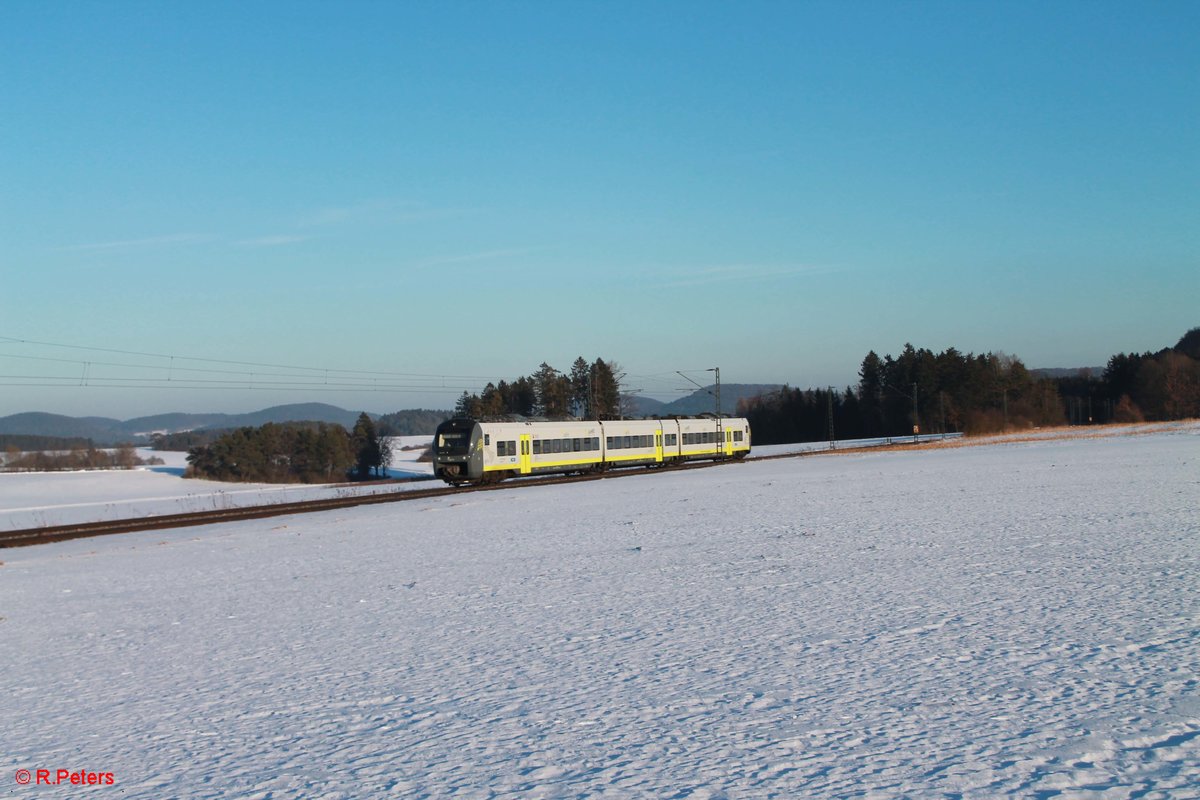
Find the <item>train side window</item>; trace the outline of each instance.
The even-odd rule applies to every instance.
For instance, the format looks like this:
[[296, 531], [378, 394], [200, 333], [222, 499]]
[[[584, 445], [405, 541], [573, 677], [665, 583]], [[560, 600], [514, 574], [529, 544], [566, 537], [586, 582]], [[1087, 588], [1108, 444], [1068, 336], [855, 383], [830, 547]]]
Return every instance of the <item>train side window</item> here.
[[510, 456], [517, 455], [516, 442], [511, 439], [508, 443], [508, 453]]
[[541, 440], [535, 440], [532, 445], [533, 449], [532, 451], [534, 455], [541, 455]]
[[623, 442], [622, 447], [625, 448], [631, 448], [631, 437], [625, 436], [621, 438]]
[[507, 455], [506, 448], [506, 442], [502, 441], [498, 441], [496, 446], [497, 450], [497, 456], [503, 456]]
[[573, 438], [571, 441], [571, 452], [580, 452], [580, 438]]
[[610, 437], [606, 437], [606, 449], [613, 449], [614, 447], [613, 441], [614, 441], [613, 437], [609, 436]]
[[490, 434], [485, 434], [484, 439], [484, 445], [486, 446], [490, 445]]

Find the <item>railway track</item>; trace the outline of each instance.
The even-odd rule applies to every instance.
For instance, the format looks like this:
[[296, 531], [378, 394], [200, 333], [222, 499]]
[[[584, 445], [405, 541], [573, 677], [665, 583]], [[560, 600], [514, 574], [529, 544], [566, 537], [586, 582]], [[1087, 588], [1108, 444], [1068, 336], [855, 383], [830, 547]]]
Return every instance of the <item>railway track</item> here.
[[[0, 549], [44, 544], [75, 539], [151, 530], [158, 530], [349, 508], [358, 506], [419, 500], [465, 493], [487, 491], [500, 491], [538, 486], [600, 480], [648, 474], [646, 470], [633, 469], [591, 474], [523, 478], [504, 483], [466, 487], [438, 487], [426, 489], [412, 489], [372, 494], [352, 495], [264, 505], [207, 510], [203, 511], [24, 529], [0, 532]], [[666, 467], [670, 471], [705, 468], [730, 462], [694, 462]]]
[[[471, 492], [519, 489], [541, 485], [551, 485], [653, 474], [662, 470], [624, 469], [615, 471], [589, 474], [522, 478], [503, 483], [469, 487], [441, 487], [335, 497], [247, 507], [208, 510], [204, 511], [25, 529], [0, 532], [0, 549], [36, 545], [76, 539], [142, 531], [185, 527], [341, 509], [365, 505], [411, 501]], [[903, 449], [914, 445], [898, 438], [894, 443], [864, 447], [845, 447], [836, 451], [819, 450], [750, 457], [751, 461], [803, 457], [828, 453], [870, 449], [874, 450]], [[707, 468], [737, 462], [721, 461], [699, 461], [668, 465], [663, 470], [672, 471]]]

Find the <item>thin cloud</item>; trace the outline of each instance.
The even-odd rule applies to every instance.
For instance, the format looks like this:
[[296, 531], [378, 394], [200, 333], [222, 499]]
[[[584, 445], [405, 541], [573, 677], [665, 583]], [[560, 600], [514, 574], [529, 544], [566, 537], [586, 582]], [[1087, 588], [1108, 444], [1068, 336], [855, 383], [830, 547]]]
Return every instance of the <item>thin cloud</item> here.
[[305, 241], [313, 238], [305, 235], [271, 235], [242, 240], [235, 242], [235, 244], [246, 246], [259, 247], [271, 247], [287, 245]]
[[175, 234], [162, 236], [128, 240], [121, 240], [65, 246], [57, 249], [68, 251], [85, 251], [140, 248], [179, 244], [186, 244], [210, 241], [214, 237], [197, 234]]
[[297, 226], [303, 228], [332, 226], [357, 222], [388, 225], [393, 224], [407, 224], [455, 217], [470, 213], [468, 209], [450, 208], [438, 208], [419, 203], [406, 203], [381, 200], [377, 200], [321, 209], [298, 220]]
[[522, 256], [545, 251], [551, 248], [542, 246], [534, 247], [499, 249], [456, 255], [436, 257], [417, 262], [414, 266], [425, 268], [438, 266], [468, 264], [475, 262], [518, 256]]
[[798, 265], [788, 266], [744, 264], [704, 268], [692, 271], [686, 275], [657, 285], [663, 288], [674, 288], [732, 282], [755, 282], [791, 278], [832, 274], [841, 271], [838, 267], [815, 265]]

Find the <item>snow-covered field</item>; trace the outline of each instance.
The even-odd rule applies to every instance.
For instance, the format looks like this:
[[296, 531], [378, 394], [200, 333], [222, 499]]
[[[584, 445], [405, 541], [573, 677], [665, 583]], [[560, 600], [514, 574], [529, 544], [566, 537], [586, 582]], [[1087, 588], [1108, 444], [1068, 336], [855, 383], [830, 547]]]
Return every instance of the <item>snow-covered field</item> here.
[[[0, 777], [11, 796], [181, 798], [545, 797], [1200, 798], [1200, 427], [1192, 424], [1143, 435], [740, 463], [701, 471], [500, 492], [0, 551], [0, 736], [8, 762]], [[20, 769], [112, 772], [114, 786], [18, 786], [12, 776]]]
[[[0, 531], [279, 503], [322, 497], [400, 491], [411, 487], [391, 485], [320, 485], [229, 483], [183, 478], [187, 453], [138, 449], [138, 455], [145, 459], [159, 457], [166, 463], [132, 470], [37, 473], [0, 473]], [[402, 449], [407, 446], [419, 448], [432, 442], [429, 436], [393, 437], [393, 456], [386, 475], [393, 478], [432, 478], [432, 464], [418, 461], [421, 449]]]
[[[41, 473], [0, 473], [0, 531], [132, 518], [292, 502], [325, 497], [400, 492], [428, 486], [385, 484], [350, 485], [343, 483], [324, 485], [233, 483], [183, 478], [187, 453], [155, 451], [145, 448], [137, 450], [140, 458], [161, 458], [165, 464], [128, 470], [86, 471]], [[418, 461], [424, 447], [432, 442], [431, 436], [392, 437], [393, 451], [386, 477], [415, 480], [432, 478], [432, 464]], [[818, 451], [830, 449], [826, 441], [755, 448], [755, 456]], [[877, 439], [838, 443], [842, 447], [883, 445], [891, 440]]]

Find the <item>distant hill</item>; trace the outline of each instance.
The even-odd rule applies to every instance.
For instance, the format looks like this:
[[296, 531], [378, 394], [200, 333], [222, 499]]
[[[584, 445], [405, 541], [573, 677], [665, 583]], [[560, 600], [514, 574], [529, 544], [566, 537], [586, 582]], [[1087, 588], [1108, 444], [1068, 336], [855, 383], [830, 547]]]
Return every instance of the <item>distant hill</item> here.
[[[641, 416], [651, 416], [692, 415], [716, 412], [715, 384], [696, 391], [691, 394], [668, 403], [638, 396], [634, 398], [636, 413]], [[749, 398], [781, 388], [780, 384], [723, 384], [721, 388], [721, 408], [723, 413], [729, 415], [736, 413], [738, 401], [743, 398]]]
[[97, 442], [108, 442], [122, 424], [119, 420], [100, 417], [72, 417], [40, 412], [26, 412], [0, 418], [0, 434], [65, 438], [90, 439]]
[[[196, 413], [171, 413], [121, 420], [99, 417], [74, 417], [38, 412], [26, 412], [0, 418], [0, 434], [84, 439], [88, 439], [101, 446], [124, 442], [147, 443], [152, 433], [160, 432], [171, 433], [194, 430], [223, 429], [260, 426], [267, 423], [310, 421], [340, 424], [348, 429], [352, 428], [360, 412], [347, 410], [323, 403], [302, 403], [277, 406], [244, 414]], [[374, 420], [380, 415], [368, 413]], [[423, 412], [428, 414], [445, 412]]]

